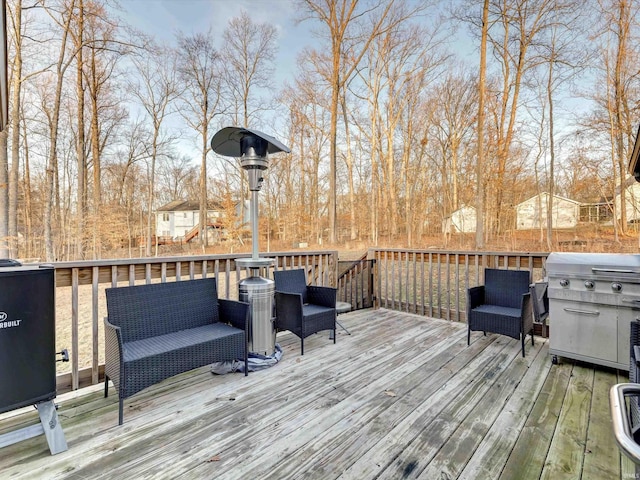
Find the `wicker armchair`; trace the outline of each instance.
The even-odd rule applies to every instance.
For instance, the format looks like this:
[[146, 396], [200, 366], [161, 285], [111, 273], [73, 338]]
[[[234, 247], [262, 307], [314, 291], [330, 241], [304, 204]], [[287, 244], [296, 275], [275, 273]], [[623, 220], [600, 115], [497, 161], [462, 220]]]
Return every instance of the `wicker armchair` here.
[[336, 308], [337, 292], [336, 288], [307, 285], [305, 271], [302, 269], [274, 271], [275, 291], [276, 323], [277, 330], [289, 330], [301, 339], [301, 355], [304, 355], [304, 339], [312, 334], [325, 330], [332, 330], [334, 344], [336, 341]]
[[471, 331], [480, 331], [500, 334], [521, 340], [522, 350], [522, 356], [525, 357], [525, 338], [530, 332], [533, 346], [533, 319], [529, 289], [529, 271], [523, 271], [493, 269], [485, 269], [485, 284], [468, 289], [467, 296], [468, 346], [470, 342]]

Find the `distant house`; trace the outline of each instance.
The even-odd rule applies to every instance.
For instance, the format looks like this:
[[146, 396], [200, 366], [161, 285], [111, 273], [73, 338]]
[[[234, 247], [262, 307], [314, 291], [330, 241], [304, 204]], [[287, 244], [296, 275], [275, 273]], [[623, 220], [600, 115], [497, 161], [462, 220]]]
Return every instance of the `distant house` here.
[[[547, 223], [547, 213], [549, 194], [548, 192], [543, 192], [538, 195], [532, 197], [516, 206], [516, 229], [523, 230], [545, 227]], [[580, 202], [575, 201], [561, 196], [554, 195], [553, 200], [553, 228], [571, 228], [576, 226], [580, 217]]]
[[[640, 221], [640, 183], [636, 182], [633, 177], [629, 177], [625, 182], [625, 186], [626, 216], [627, 221], [633, 221], [637, 222]], [[615, 198], [616, 213], [617, 219], [621, 219], [621, 202], [620, 189], [618, 189]]]
[[444, 233], [471, 233], [476, 231], [476, 209], [471, 206], [463, 206], [442, 220], [442, 229]]
[[[163, 240], [175, 242], [188, 242], [199, 237], [199, 225], [200, 215], [199, 202], [180, 200], [176, 200], [158, 208], [156, 212], [156, 231], [158, 236]], [[207, 231], [210, 243], [218, 241], [223, 232], [221, 232], [222, 226], [220, 220], [224, 215], [224, 211], [221, 205], [217, 204], [210, 204], [207, 213]], [[236, 208], [236, 213], [239, 214], [239, 208]]]

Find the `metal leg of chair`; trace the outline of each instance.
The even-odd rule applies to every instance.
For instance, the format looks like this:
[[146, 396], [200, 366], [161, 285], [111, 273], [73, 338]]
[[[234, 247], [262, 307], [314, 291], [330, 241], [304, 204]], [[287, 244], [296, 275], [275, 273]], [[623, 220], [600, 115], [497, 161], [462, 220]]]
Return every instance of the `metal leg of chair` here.
[[523, 333], [521, 336], [521, 342], [522, 356], [524, 359], [525, 355], [525, 340], [526, 334]]
[[349, 335], [351, 335], [351, 334], [346, 327], [345, 327], [337, 320], [336, 319], [336, 324], [341, 328]]
[[104, 397], [107, 398], [108, 396], [108, 388], [109, 378], [105, 373], [105, 380]]
[[[345, 327], [336, 319], [336, 324], [341, 328], [349, 335], [351, 335], [351, 334], [347, 328]], [[335, 337], [335, 333], [337, 329], [333, 329], [335, 330], [330, 330], [329, 339], [334, 339]]]
[[121, 398], [119, 398], [119, 425], [122, 425], [123, 423], [123, 399]]
[[470, 343], [470, 335], [471, 331], [469, 326], [468, 328], [467, 339], [467, 344], [469, 347]]
[[305, 355], [304, 354], [304, 338], [301, 338], [301, 356]]

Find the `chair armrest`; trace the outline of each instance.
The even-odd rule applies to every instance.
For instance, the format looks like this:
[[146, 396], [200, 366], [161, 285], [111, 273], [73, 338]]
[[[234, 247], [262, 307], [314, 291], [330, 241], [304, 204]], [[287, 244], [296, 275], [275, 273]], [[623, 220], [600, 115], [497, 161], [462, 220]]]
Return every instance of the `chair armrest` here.
[[302, 294], [276, 291], [275, 294], [276, 320], [276, 325], [279, 330], [289, 330], [301, 327], [302, 323], [303, 309]]
[[484, 284], [480, 286], [472, 287], [468, 289], [467, 294], [467, 309], [468, 311], [481, 305], [484, 304], [485, 290]]
[[637, 367], [640, 367], [640, 346], [634, 344], [632, 354], [632, 359], [634, 363], [635, 363]]
[[523, 328], [522, 331], [525, 335], [533, 328], [533, 312], [531, 302], [532, 301], [530, 293], [526, 293], [522, 295], [522, 300], [521, 315]]
[[110, 348], [115, 348], [121, 354], [123, 345], [121, 327], [112, 324], [108, 321], [108, 317], [104, 317], [105, 337], [105, 348], [108, 352]]
[[218, 300], [219, 307], [220, 321], [231, 325], [246, 332], [249, 330], [249, 311], [250, 305], [247, 303], [233, 300], [223, 299]]
[[337, 289], [332, 287], [314, 286], [307, 286], [307, 297], [308, 303], [325, 307], [332, 308], [336, 308], [337, 296]]
[[124, 374], [124, 366], [123, 359], [124, 357], [122, 335], [121, 327], [112, 324], [108, 321], [108, 317], [104, 317], [105, 337], [105, 375], [109, 377], [118, 391], [121, 397], [125, 395], [121, 381], [120, 381]]

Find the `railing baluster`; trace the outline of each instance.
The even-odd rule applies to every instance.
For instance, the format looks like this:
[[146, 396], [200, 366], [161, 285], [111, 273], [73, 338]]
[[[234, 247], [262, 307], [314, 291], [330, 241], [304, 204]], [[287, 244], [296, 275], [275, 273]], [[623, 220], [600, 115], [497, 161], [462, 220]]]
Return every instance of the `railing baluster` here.
[[429, 280], [428, 284], [429, 294], [429, 316], [433, 318], [433, 310], [434, 312], [433, 303], [434, 303], [433, 296], [433, 253], [429, 252]]
[[72, 390], [77, 390], [79, 387], [79, 325], [79, 307], [78, 303], [79, 295], [79, 268], [72, 268], [72, 289], [71, 310], [72, 333], [71, 344], [72, 342], [71, 368]]
[[456, 253], [455, 256], [455, 301], [456, 321], [459, 322], [460, 320], [460, 293], [459, 272], [460, 268], [459, 259], [460, 258], [458, 253]]
[[98, 329], [99, 314], [99, 291], [98, 287], [99, 283], [99, 267], [95, 266], [92, 269], [92, 361], [91, 365], [92, 373], [92, 383], [95, 384], [99, 382], [99, 342], [98, 334], [99, 328]]
[[424, 252], [421, 252], [421, 259], [420, 264], [421, 272], [420, 276], [421, 278], [421, 314], [425, 316], [425, 294], [424, 263]]

